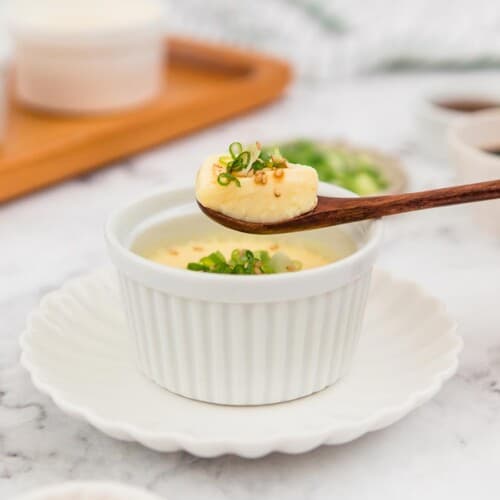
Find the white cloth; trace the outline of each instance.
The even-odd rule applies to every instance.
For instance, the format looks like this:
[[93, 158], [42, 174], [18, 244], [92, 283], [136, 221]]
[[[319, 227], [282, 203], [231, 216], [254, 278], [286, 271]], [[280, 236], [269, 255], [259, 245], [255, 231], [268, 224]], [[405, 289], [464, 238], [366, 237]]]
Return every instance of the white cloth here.
[[290, 60], [302, 77], [320, 79], [399, 67], [484, 67], [500, 64], [500, 9], [496, 1], [486, 0], [338, 0], [185, 0], [170, 3], [170, 30], [271, 51]]

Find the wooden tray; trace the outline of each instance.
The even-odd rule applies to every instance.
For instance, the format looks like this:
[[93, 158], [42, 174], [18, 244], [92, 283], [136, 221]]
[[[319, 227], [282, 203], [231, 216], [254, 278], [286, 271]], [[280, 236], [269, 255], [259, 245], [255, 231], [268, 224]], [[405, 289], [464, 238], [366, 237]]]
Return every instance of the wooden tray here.
[[0, 202], [70, 177], [98, 168], [118, 159], [243, 112], [277, 98], [283, 91], [291, 77], [290, 67], [285, 63], [262, 54], [175, 37], [168, 39], [169, 61], [165, 69], [167, 75], [166, 83], [161, 95], [147, 106], [131, 111], [106, 115], [80, 117], [45, 114], [24, 109], [10, 97], [8, 126], [4, 146], [0, 150]]

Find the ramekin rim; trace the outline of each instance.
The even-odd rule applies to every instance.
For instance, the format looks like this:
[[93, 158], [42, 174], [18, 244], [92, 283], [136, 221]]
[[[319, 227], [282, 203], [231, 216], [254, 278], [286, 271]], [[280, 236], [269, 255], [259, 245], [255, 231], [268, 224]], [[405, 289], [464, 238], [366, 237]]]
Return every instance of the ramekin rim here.
[[[203, 282], [208, 284], [227, 283], [231, 281], [241, 284], [243, 278], [245, 283], [262, 283], [263, 278], [269, 283], [289, 282], [309, 278], [313, 279], [318, 276], [323, 276], [327, 273], [336, 271], [349, 266], [353, 266], [369, 257], [377, 248], [382, 236], [382, 229], [383, 225], [381, 219], [370, 219], [370, 233], [365, 244], [346, 257], [319, 267], [303, 270], [297, 273], [280, 273], [267, 276], [251, 276], [227, 275], [212, 273], [198, 273], [159, 264], [138, 255], [128, 248], [121, 244], [113, 230], [113, 225], [123, 211], [146, 200], [164, 193], [185, 190], [193, 190], [193, 185], [186, 183], [177, 183], [167, 187], [157, 188], [125, 204], [111, 212], [105, 225], [105, 235], [107, 243], [123, 258], [151, 271], [155, 271], [165, 276], [172, 276], [186, 281]], [[352, 197], [353, 193], [340, 187], [328, 184], [329, 188], [334, 188]]]

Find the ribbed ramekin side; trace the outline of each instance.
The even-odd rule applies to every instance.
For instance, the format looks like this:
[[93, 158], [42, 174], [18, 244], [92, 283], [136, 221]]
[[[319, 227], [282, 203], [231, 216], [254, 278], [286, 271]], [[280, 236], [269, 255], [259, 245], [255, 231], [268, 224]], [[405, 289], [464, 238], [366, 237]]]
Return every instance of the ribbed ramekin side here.
[[333, 383], [348, 370], [358, 339], [369, 283], [369, 272], [356, 281], [334, 291], [298, 300], [269, 303], [247, 304], [232, 304], [202, 301], [172, 296], [146, 287], [122, 275], [121, 280], [129, 325], [136, 338], [138, 364], [145, 375], [169, 390], [187, 397], [221, 404], [242, 405], [268, 404], [298, 398], [318, 391]]
[[334, 291], [299, 301], [300, 304], [290, 304], [289, 318], [292, 326], [288, 340], [288, 352], [293, 353], [286, 364], [290, 367], [287, 374], [283, 374], [283, 380], [291, 379], [288, 389], [283, 391], [287, 399], [292, 399], [316, 392], [336, 382], [349, 368], [357, 345], [362, 324], [360, 320], [364, 314], [370, 279], [370, 271], [355, 281]]
[[357, 296], [355, 301], [354, 301], [351, 313], [351, 324], [349, 336], [349, 342], [347, 343], [343, 362], [341, 367], [339, 376], [342, 377], [348, 373], [351, 367], [360, 338], [363, 326], [364, 314], [367, 304], [371, 281], [372, 272], [371, 270], [365, 273], [356, 283], [357, 289]]

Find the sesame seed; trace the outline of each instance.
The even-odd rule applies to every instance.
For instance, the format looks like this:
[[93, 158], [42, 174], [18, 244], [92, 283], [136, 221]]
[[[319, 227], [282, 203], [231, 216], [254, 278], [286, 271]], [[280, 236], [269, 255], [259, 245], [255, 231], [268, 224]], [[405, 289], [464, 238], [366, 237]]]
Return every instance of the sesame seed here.
[[218, 175], [223, 172], [224, 168], [220, 165], [216, 163], [215, 162], [212, 166], [214, 175]]
[[168, 249], [168, 253], [171, 255], [175, 255], [173, 256], [179, 255], [179, 252], [177, 250], [173, 249]]

